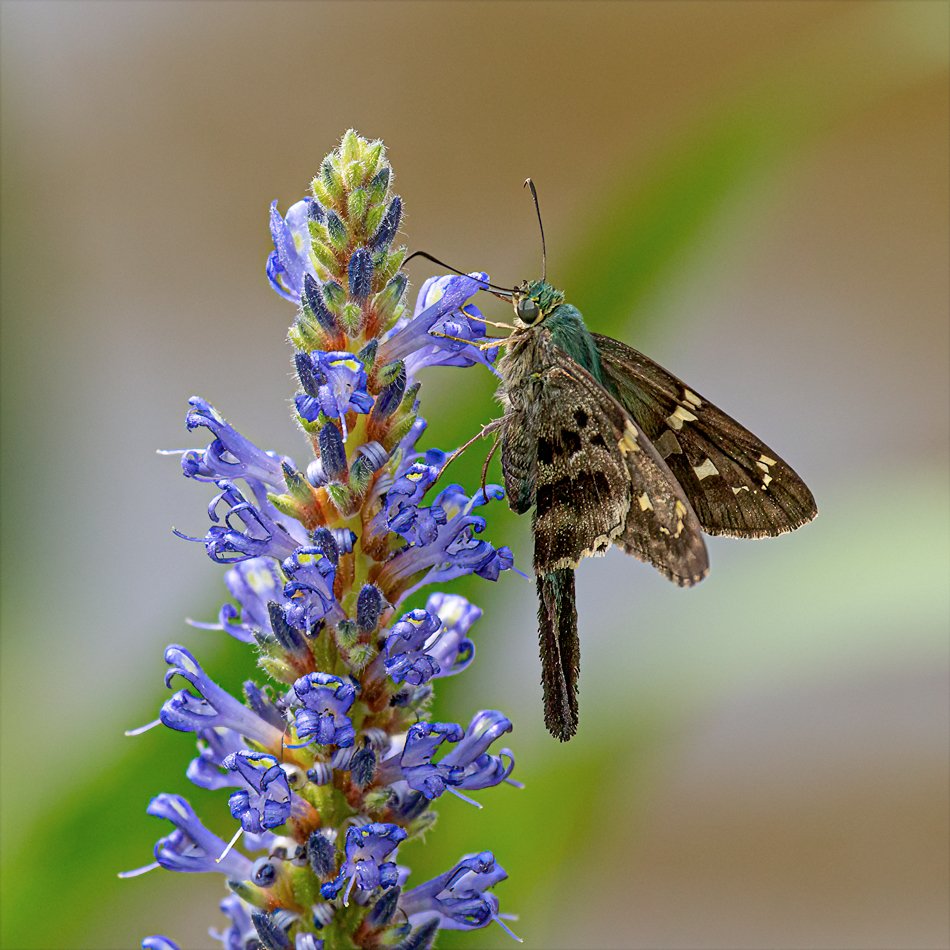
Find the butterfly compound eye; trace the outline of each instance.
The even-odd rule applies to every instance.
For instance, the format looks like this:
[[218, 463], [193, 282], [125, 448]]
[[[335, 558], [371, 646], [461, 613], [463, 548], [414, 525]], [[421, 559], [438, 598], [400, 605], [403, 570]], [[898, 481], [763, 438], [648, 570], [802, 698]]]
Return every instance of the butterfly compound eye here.
[[526, 297], [518, 301], [516, 309], [516, 313], [519, 319], [525, 324], [530, 325], [534, 323], [540, 315], [540, 311], [538, 305], [533, 299]]

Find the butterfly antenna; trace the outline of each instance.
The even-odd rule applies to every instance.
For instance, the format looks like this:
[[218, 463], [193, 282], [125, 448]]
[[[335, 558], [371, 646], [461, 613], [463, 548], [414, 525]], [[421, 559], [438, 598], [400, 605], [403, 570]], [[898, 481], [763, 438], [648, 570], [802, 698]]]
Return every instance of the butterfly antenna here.
[[542, 281], [546, 281], [546, 247], [537, 191], [532, 179], [529, 176], [524, 183], [524, 187], [529, 188], [535, 205], [539, 225], [542, 247]]
[[[470, 274], [459, 270], [438, 259], [424, 251], [415, 251], [403, 260], [402, 267], [414, 258], [419, 257], [445, 268], [461, 276], [470, 276]], [[483, 281], [487, 286], [493, 290], [509, 295], [513, 294], [513, 289], [501, 287], [487, 281]]]

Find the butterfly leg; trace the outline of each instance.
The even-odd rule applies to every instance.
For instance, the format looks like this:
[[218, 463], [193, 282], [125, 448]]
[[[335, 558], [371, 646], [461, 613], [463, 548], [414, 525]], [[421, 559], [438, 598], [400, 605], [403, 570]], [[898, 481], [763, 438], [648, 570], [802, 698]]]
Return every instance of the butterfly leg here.
[[488, 499], [486, 482], [489, 465], [499, 445], [499, 440], [497, 436], [484, 462], [482, 469], [481, 482], [481, 486], [483, 498]]
[[568, 741], [576, 732], [578, 721], [578, 707], [577, 690], [580, 656], [575, 596], [574, 569], [562, 568], [537, 577], [539, 634], [545, 724], [551, 734], [561, 741]]
[[430, 336], [442, 338], [466, 344], [478, 350], [488, 350], [505, 344], [509, 338], [489, 338], [486, 342], [478, 343], [455, 336], [435, 331], [430, 331]]
[[449, 455], [442, 467], [439, 473], [439, 478], [441, 478], [447, 467], [467, 449], [480, 439], [492, 434], [501, 424], [502, 419], [495, 419], [483, 426], [479, 432], [465, 443]]

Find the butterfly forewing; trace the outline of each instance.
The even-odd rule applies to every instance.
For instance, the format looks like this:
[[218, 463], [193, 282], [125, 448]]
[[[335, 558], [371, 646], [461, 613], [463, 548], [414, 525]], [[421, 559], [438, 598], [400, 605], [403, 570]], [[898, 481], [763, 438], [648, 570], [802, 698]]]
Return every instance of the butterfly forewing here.
[[[673, 475], [621, 405], [589, 373], [557, 347], [544, 339], [543, 369], [525, 383], [533, 388], [522, 409], [507, 412], [503, 442], [509, 451], [503, 461], [509, 497], [516, 498], [525, 492], [526, 478], [516, 479], [512, 474], [526, 472], [534, 487], [535, 571], [539, 576], [564, 567], [576, 567], [583, 557], [601, 554], [614, 542], [682, 585], [694, 584], [706, 574], [708, 563], [699, 522]], [[523, 452], [513, 446], [529, 447]]]
[[605, 382], [650, 440], [686, 494], [704, 530], [709, 534], [751, 538], [774, 536], [790, 531], [814, 519], [817, 510], [813, 496], [799, 476], [772, 450], [749, 431], [645, 355], [607, 336], [593, 334], [601, 359]]

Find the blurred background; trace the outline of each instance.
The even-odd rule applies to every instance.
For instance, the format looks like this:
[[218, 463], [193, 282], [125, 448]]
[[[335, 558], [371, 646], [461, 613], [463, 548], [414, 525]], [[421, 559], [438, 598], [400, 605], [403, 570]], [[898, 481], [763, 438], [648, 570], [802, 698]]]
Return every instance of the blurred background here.
[[[539, 274], [539, 242], [524, 177], [537, 181], [549, 246], [548, 272], [591, 325], [649, 353], [771, 443], [809, 481], [822, 511], [818, 521], [793, 535], [757, 544], [711, 539], [712, 576], [686, 593], [619, 553], [578, 572], [583, 656], [580, 734], [564, 747], [542, 729], [533, 586], [515, 577], [457, 586], [486, 609], [474, 632], [479, 658], [466, 677], [440, 681], [439, 715], [454, 721], [481, 707], [507, 711], [524, 789], [482, 793], [483, 810], [444, 800], [437, 832], [400, 853], [420, 882], [471, 850], [492, 849], [511, 876], [497, 891], [529, 948], [931, 948], [948, 946], [948, 34], [948, 5], [929, 2], [771, 2], [504, 3], [2, 3], [2, 328], [3, 334], [2, 945], [11, 948], [132, 948], [145, 933], [166, 933], [186, 948], [207, 948], [224, 882], [161, 872], [119, 882], [114, 872], [144, 864], [166, 826], [143, 813], [158, 790], [186, 793], [213, 828], [230, 828], [222, 795], [190, 790], [182, 772], [194, 749], [188, 737], [157, 730], [133, 741], [121, 731], [152, 719], [165, 698], [163, 646], [183, 642], [224, 685], [236, 686], [251, 668], [242, 644], [183, 624], [186, 616], [212, 620], [223, 598], [222, 571], [168, 530], [204, 531], [207, 494], [154, 449], [203, 445], [182, 427], [187, 396], [200, 392], [256, 443], [302, 458], [305, 449], [287, 408], [293, 389], [285, 331], [295, 312], [265, 284], [268, 202], [293, 203], [346, 128], [386, 140], [404, 201], [406, 242], [506, 284]], [[440, 369], [423, 382], [431, 445], [455, 446], [496, 413], [488, 373]], [[497, 508], [489, 534], [530, 564], [530, 524]], [[444, 938], [443, 947], [511, 947], [497, 928]], [[457, 474], [474, 485], [482, 459], [474, 451]], [[504, 304], [488, 299], [485, 313], [506, 320]]]

